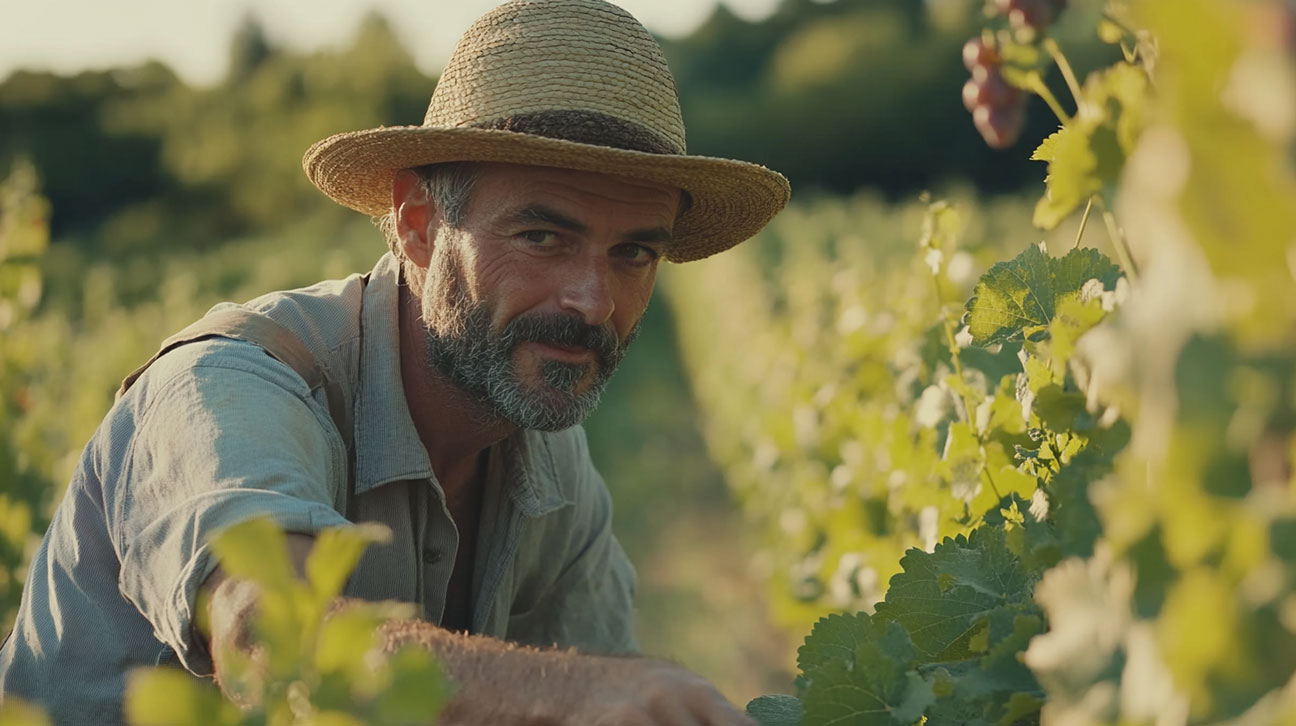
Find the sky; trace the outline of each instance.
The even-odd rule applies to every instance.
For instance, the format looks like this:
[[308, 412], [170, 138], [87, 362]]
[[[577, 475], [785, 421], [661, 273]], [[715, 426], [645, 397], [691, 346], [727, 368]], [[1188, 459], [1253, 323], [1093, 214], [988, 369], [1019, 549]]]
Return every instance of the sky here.
[[[475, 18], [497, 4], [499, 0], [0, 0], [0, 81], [19, 67], [66, 73], [134, 64], [150, 59], [160, 59], [190, 83], [210, 84], [224, 75], [231, 33], [248, 12], [260, 19], [272, 43], [303, 51], [346, 44], [366, 11], [377, 9], [389, 18], [422, 71], [437, 75], [459, 36]], [[686, 33], [709, 15], [717, 0], [613, 0], [639, 18], [650, 30], [669, 37]], [[772, 12], [779, 0], [724, 0], [735, 13], [746, 18], [760, 18]]]

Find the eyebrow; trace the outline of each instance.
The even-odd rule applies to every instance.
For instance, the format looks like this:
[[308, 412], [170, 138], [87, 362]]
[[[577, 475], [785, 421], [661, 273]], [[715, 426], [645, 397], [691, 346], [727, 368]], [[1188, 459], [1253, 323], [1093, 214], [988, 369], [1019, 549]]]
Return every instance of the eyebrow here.
[[[560, 229], [580, 234], [588, 233], [589, 229], [586, 224], [544, 205], [537, 204], [528, 206], [509, 216], [510, 221], [525, 223], [538, 222], [552, 225]], [[670, 230], [663, 226], [633, 230], [623, 235], [624, 241], [646, 243], [670, 243], [674, 238]]]

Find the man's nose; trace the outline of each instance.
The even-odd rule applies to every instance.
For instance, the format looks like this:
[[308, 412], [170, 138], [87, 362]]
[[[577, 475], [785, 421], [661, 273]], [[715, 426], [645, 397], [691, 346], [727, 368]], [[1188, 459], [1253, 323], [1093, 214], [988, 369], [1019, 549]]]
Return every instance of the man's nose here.
[[593, 259], [583, 256], [567, 266], [559, 300], [561, 309], [579, 314], [588, 325], [601, 326], [608, 322], [615, 308], [612, 272], [607, 260]]

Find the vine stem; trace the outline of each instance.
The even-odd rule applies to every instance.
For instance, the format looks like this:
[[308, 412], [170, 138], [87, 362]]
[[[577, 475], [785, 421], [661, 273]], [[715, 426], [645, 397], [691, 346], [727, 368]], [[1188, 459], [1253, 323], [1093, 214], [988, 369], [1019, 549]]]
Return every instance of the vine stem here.
[[[938, 273], [932, 273], [932, 279], [936, 294], [936, 300], [942, 320], [942, 326], [955, 371], [960, 381], [964, 381], [959, 350], [951, 321], [944, 313], [944, 296]], [[963, 401], [968, 421], [980, 447], [984, 447], [984, 441], [976, 426], [975, 418], [975, 409], [966, 395], [960, 395]], [[988, 468], [983, 465], [981, 471], [995, 496], [997, 500], [1003, 499]]]
[[[938, 274], [933, 273], [932, 278], [936, 294], [936, 299], [942, 320], [942, 325], [945, 335], [946, 341], [956, 373], [961, 379], [963, 374], [961, 363], [952, 323], [944, 313], [944, 297]], [[965, 407], [967, 402], [965, 399]]]
[[1061, 124], [1065, 125], [1070, 123], [1070, 115], [1067, 114], [1051, 91], [1044, 83], [1041, 77], [1036, 74], [1031, 74], [1030, 90], [1042, 98], [1055, 114]]
[[1078, 249], [1090, 215], [1094, 204], [1094, 196], [1091, 196], [1089, 199], [1082, 217], [1075, 241], [1072, 249]]
[[1102, 213], [1108, 235], [1124, 269], [1129, 277], [1131, 283], [1137, 282], [1138, 276], [1138, 269], [1123, 233], [1118, 224], [1114, 215], [1106, 206], [1100, 197], [1096, 196], [1091, 199], [1095, 199]]
[[1069, 62], [1054, 39], [1046, 37], [1042, 42], [1042, 46], [1051, 57], [1060, 70], [1078, 109], [1080, 108], [1082, 94], [1079, 82]]

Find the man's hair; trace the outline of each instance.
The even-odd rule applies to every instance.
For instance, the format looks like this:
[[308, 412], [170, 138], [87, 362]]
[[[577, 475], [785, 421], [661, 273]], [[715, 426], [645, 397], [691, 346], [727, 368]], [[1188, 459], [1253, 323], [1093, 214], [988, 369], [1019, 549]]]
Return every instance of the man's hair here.
[[[458, 228], [462, 223], [473, 185], [477, 177], [477, 167], [471, 162], [445, 162], [410, 169], [420, 177], [423, 190], [440, 211], [444, 223], [452, 228]], [[405, 258], [397, 228], [394, 210], [376, 219], [376, 224], [382, 231], [391, 252], [404, 264]]]

